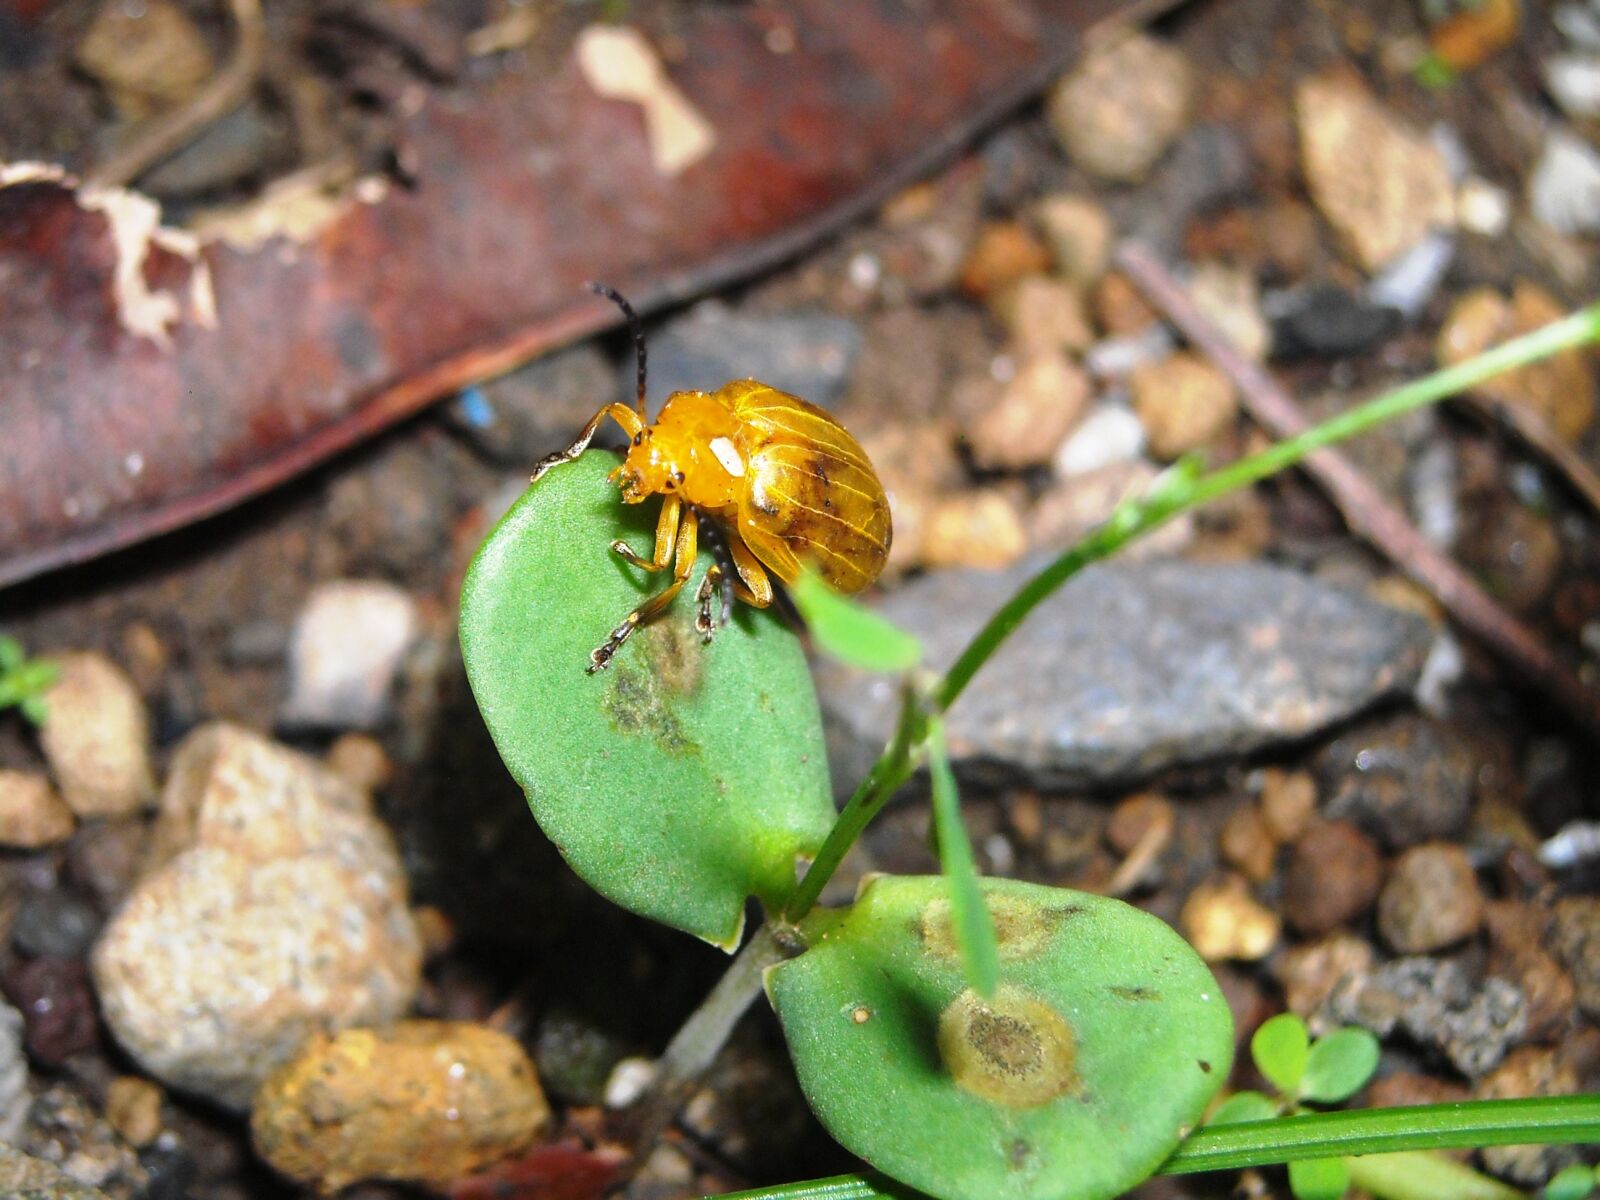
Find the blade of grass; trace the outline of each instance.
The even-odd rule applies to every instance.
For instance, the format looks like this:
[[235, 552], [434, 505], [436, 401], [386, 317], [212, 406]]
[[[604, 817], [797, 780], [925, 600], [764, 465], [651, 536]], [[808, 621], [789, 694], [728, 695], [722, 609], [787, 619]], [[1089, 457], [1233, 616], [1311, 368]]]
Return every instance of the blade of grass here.
[[814, 572], [805, 571], [788, 589], [817, 647], [841, 662], [867, 670], [887, 673], [909, 670], [921, 660], [921, 646], [916, 638], [876, 613], [837, 593]]
[[927, 732], [932, 790], [932, 809], [941, 865], [949, 888], [951, 917], [956, 943], [967, 980], [980, 997], [992, 997], [998, 985], [999, 961], [994, 924], [983, 896], [972, 848], [961, 817], [959, 798], [944, 739], [942, 721], [930, 717]]
[[[1528, 1144], [1584, 1144], [1600, 1141], [1600, 1094], [1549, 1098], [1516, 1099], [1312, 1114], [1244, 1124], [1204, 1128], [1194, 1133], [1155, 1173], [1171, 1175], [1282, 1164], [1292, 1160], [1439, 1149]], [[877, 1174], [841, 1176], [731, 1194], [722, 1200], [906, 1200], [916, 1194]]]

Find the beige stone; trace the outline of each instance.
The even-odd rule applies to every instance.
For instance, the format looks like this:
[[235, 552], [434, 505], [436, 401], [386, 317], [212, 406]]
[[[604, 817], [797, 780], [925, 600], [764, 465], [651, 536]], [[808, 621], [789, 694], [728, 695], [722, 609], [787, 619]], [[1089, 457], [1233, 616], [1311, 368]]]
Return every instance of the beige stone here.
[[128, 815], [147, 806], [156, 796], [149, 755], [150, 723], [147, 708], [129, 676], [103, 654], [83, 652], [51, 656], [60, 674], [43, 697], [46, 713], [39, 739], [64, 800], [79, 817]]
[[39, 773], [0, 768], [0, 845], [22, 849], [32, 849], [64, 842], [72, 833], [75, 823], [73, 813], [53, 790], [47, 778]]

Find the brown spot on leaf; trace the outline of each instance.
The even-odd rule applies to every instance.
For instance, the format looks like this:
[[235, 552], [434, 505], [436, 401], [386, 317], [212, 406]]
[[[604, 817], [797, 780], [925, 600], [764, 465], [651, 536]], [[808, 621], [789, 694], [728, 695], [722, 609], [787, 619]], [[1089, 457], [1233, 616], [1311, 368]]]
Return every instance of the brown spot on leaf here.
[[937, 1038], [940, 1055], [959, 1087], [985, 1099], [1010, 1107], [1031, 1109], [1076, 1090], [1080, 1082], [1075, 1068], [1076, 1042], [1071, 1028], [1062, 1016], [1043, 1001], [1018, 988], [1003, 985], [992, 999], [985, 1000], [970, 989], [961, 993], [941, 1014]]

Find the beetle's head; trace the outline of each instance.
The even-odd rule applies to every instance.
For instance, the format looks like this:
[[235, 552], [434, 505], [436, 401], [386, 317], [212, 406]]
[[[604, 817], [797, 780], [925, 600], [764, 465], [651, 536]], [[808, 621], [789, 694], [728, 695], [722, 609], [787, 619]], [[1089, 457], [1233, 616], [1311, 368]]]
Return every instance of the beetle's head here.
[[620, 487], [624, 503], [637, 504], [654, 494], [675, 492], [681, 485], [684, 477], [671, 446], [667, 444], [671, 439], [660, 437], [655, 426], [648, 426], [635, 436], [624, 461], [611, 475], [611, 479]]

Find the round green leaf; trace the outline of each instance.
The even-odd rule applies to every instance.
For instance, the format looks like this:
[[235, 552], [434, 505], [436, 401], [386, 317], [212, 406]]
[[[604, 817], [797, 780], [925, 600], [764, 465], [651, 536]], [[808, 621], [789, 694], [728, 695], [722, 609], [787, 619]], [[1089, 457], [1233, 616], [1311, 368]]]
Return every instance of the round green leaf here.
[[1542, 1193], [1544, 1200], [1584, 1200], [1591, 1195], [1595, 1185], [1595, 1170], [1585, 1164], [1574, 1164], [1557, 1173], [1546, 1185]]
[[1340, 1158], [1322, 1158], [1288, 1163], [1288, 1173], [1291, 1190], [1298, 1200], [1339, 1200], [1350, 1185], [1350, 1172]]
[[1378, 1064], [1380, 1050], [1377, 1038], [1365, 1028], [1345, 1027], [1317, 1040], [1310, 1048], [1299, 1090], [1301, 1099], [1319, 1103], [1337, 1103], [1347, 1099], [1361, 1089], [1371, 1077]]
[[844, 1146], [889, 1175], [935, 1197], [1090, 1200], [1117, 1195], [1151, 1173], [1195, 1124], [1228, 1074], [1233, 1048], [1232, 1020], [1216, 980], [1192, 949], [1159, 919], [1110, 898], [1006, 880], [984, 880], [983, 889], [995, 926], [1002, 967], [994, 1001], [982, 1001], [963, 979], [945, 881], [936, 877], [878, 877], [868, 882], [849, 911], [817, 913], [804, 924], [811, 949], [768, 971], [767, 984], [806, 1095], [825, 1126]]
[[1247, 1123], [1275, 1119], [1278, 1115], [1277, 1106], [1265, 1095], [1257, 1091], [1248, 1090], [1236, 1093], [1221, 1104], [1206, 1122], [1207, 1126], [1216, 1126]]
[[712, 556], [703, 555], [688, 583], [662, 617], [642, 627], [621, 647], [608, 670], [588, 675], [589, 654], [637, 604], [669, 581], [624, 563], [608, 546], [619, 537], [645, 557], [652, 549], [657, 503], [624, 506], [606, 476], [616, 459], [593, 450], [550, 471], [519, 500], [482, 545], [463, 586], [460, 638], [473, 693], [507, 768], [525, 791], [535, 818], [577, 873], [604, 895], [627, 908], [730, 949], [738, 942], [748, 895], [775, 909], [793, 888], [797, 858], [814, 855], [834, 818], [818, 705], [799, 640], [776, 615], [739, 604], [709, 645], [695, 632], [696, 590]]
[[1252, 1056], [1260, 1073], [1285, 1095], [1292, 1097], [1296, 1096], [1307, 1065], [1309, 1053], [1309, 1036], [1304, 1022], [1294, 1013], [1282, 1013], [1268, 1020], [1257, 1029], [1251, 1040]]

